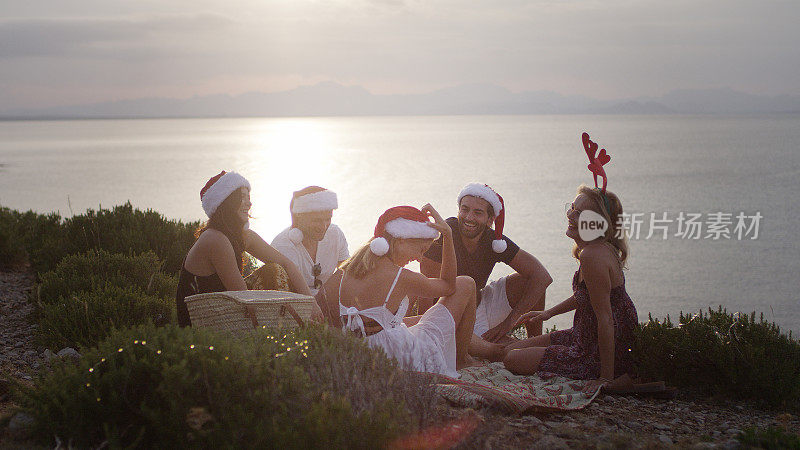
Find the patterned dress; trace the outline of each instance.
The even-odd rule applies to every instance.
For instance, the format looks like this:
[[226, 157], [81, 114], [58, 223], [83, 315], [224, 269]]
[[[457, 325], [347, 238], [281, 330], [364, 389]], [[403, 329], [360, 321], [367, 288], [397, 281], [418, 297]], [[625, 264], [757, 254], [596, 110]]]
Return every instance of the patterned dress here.
[[[590, 303], [588, 288], [583, 280], [578, 282], [580, 271], [576, 271], [573, 280], [573, 292], [577, 304], [572, 328], [550, 333], [551, 345], [547, 347], [540, 363], [539, 370], [541, 375], [559, 375], [574, 379], [597, 379], [600, 375], [600, 363], [598, 347], [597, 319]], [[613, 319], [615, 347], [614, 376], [618, 377], [625, 373], [635, 376], [634, 364], [630, 350], [634, 342], [634, 331], [638, 323], [637, 311], [625, 289], [625, 280], [623, 274], [623, 284], [610, 290], [610, 301]]]

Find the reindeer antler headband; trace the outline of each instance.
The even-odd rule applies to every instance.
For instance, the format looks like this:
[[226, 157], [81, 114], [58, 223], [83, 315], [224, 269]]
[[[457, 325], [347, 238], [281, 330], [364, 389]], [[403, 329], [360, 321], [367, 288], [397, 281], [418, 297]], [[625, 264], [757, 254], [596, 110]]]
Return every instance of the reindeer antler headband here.
[[600, 176], [603, 180], [602, 192], [605, 193], [607, 185], [607, 176], [603, 167], [606, 164], [610, 161], [611, 157], [607, 154], [605, 149], [601, 149], [599, 155], [595, 156], [598, 148], [598, 144], [592, 141], [589, 136], [585, 131], [582, 136], [583, 145], [590, 163], [587, 167], [593, 173], [594, 179], [595, 187], [599, 189], [598, 182], [598, 176]]
[[[591, 140], [587, 132], [582, 133], [582, 142], [590, 163], [587, 167], [592, 173], [594, 178], [595, 188], [601, 195], [605, 203], [606, 210], [610, 212], [609, 203], [606, 193], [607, 183], [607, 176], [603, 167], [606, 164], [612, 159], [605, 149], [601, 149], [599, 154], [597, 154], [598, 144]], [[602, 178], [602, 189], [598, 185], [598, 176]]]

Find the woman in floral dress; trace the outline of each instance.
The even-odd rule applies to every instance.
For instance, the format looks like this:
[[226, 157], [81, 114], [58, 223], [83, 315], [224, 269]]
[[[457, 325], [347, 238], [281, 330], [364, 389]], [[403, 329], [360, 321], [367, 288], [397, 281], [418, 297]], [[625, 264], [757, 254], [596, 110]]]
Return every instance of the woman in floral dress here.
[[[576, 242], [572, 254], [580, 262], [573, 278], [573, 296], [546, 311], [533, 311], [523, 316], [521, 320], [541, 321], [575, 310], [573, 328], [553, 332], [514, 343], [506, 347], [507, 353], [503, 363], [509, 370], [518, 374], [554, 374], [576, 379], [592, 380], [586, 385], [586, 391], [592, 391], [624, 374], [635, 376], [631, 350], [634, 340], [634, 331], [638, 323], [636, 308], [626, 291], [623, 269], [628, 255], [628, 249], [625, 236], [617, 231], [618, 220], [623, 210], [618, 197], [610, 192], [582, 185], [575, 199], [567, 208], [568, 227], [565, 234]], [[579, 218], [582, 212], [589, 210], [597, 213], [609, 224], [604, 235], [588, 242], [581, 239], [579, 228]]]

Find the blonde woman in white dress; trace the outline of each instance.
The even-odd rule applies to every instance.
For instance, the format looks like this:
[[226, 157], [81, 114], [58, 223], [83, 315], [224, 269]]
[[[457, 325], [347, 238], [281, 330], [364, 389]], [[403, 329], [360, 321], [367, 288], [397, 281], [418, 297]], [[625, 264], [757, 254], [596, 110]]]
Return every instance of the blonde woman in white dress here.
[[[327, 282], [318, 297], [327, 307], [329, 322], [366, 339], [370, 347], [381, 347], [388, 356], [397, 360], [403, 369], [442, 374], [458, 378], [458, 369], [473, 363], [467, 352], [475, 319], [475, 284], [471, 277], [456, 277], [456, 263], [451, 229], [438, 212], [427, 203], [421, 210], [410, 206], [391, 207], [379, 219], [373, 238], [342, 265]], [[420, 258], [441, 232], [443, 239], [443, 257], [439, 277], [431, 278], [403, 268], [409, 262]], [[411, 296], [440, 298], [436, 304], [421, 316], [405, 317]]]

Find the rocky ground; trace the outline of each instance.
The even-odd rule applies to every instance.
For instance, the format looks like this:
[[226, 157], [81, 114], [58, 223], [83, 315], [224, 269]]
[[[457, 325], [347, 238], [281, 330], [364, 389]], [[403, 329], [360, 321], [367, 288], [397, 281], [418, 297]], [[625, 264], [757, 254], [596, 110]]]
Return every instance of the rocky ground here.
[[27, 298], [33, 288], [34, 280], [33, 275], [25, 272], [8, 273], [0, 272], [0, 347], [2, 351], [0, 355], [0, 371], [20, 379], [31, 380], [30, 373], [40, 367], [43, 362], [42, 352], [37, 351], [32, 338], [37, 325], [30, 323], [28, 318], [34, 309]]
[[728, 404], [683, 400], [660, 400], [615, 396], [601, 396], [584, 410], [573, 412], [512, 416], [486, 411], [478, 413], [482, 421], [461, 446], [465, 448], [660, 448], [674, 446], [684, 448], [741, 448], [735, 436], [748, 427], [767, 428], [771, 426], [779, 426], [791, 432], [800, 433], [800, 418], [790, 415], [756, 410], [740, 404]]
[[[459, 446], [465, 448], [657, 448], [673, 446], [695, 448], [739, 448], [739, 442], [734, 438], [743, 430], [750, 427], [766, 428], [772, 426], [780, 426], [790, 432], [800, 433], [800, 417], [755, 409], [745, 404], [694, 400], [680, 397], [670, 401], [630, 397], [601, 396], [584, 410], [575, 412], [521, 415], [509, 415], [489, 410], [470, 411], [459, 408], [449, 408], [448, 415], [452, 417], [474, 416], [476, 426]], [[34, 285], [34, 277], [28, 273], [0, 273], [0, 369], [3, 375], [30, 382], [32, 373], [43, 368], [53, 356], [49, 351], [36, 348], [32, 340], [36, 327], [28, 321], [33, 309], [28, 299]], [[15, 416], [0, 432], [0, 448], [25, 448], [25, 441], [15, 441], [10, 430], [21, 419]], [[0, 419], [6, 419], [14, 414], [14, 406], [8, 397], [6, 387], [0, 384]]]

